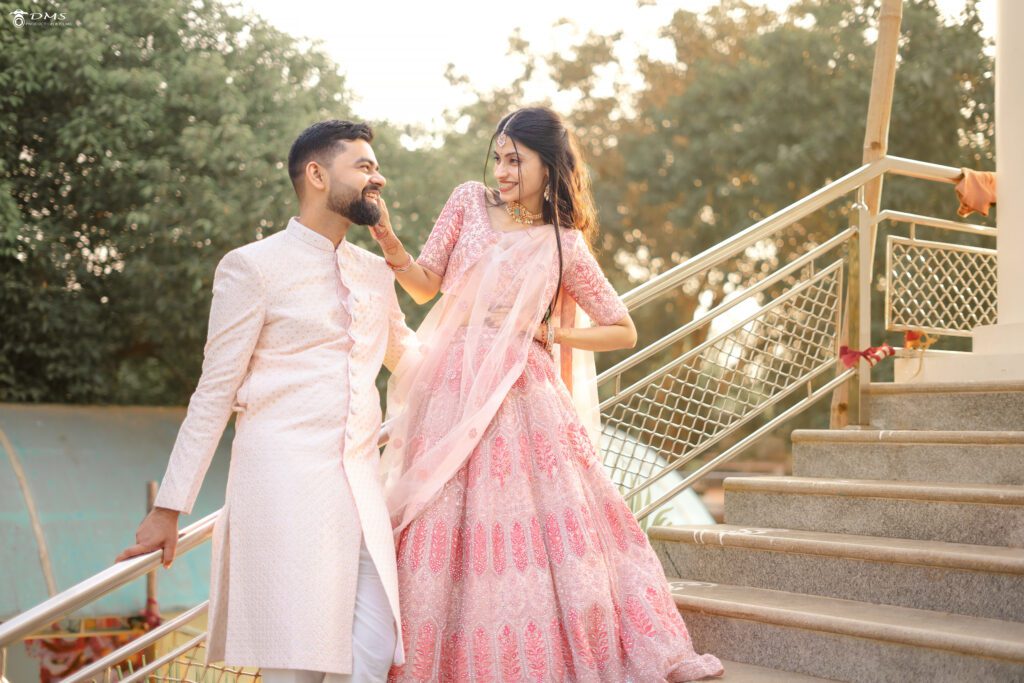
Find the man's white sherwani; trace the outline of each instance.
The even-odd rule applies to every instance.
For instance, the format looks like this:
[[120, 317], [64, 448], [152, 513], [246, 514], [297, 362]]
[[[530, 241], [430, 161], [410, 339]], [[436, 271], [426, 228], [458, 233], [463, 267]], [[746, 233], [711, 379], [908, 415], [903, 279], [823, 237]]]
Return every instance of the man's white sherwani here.
[[[157, 506], [190, 512], [231, 411], [238, 412], [224, 510], [214, 530], [207, 660], [247, 666], [349, 673], [352, 665], [352, 621], [361, 534], [383, 582], [396, 622], [400, 624], [393, 536], [378, 477], [378, 443], [381, 415], [375, 381], [382, 362], [392, 369], [415, 336], [406, 326], [395, 294], [393, 274], [381, 258], [343, 240], [339, 246], [293, 219], [285, 231], [227, 253], [217, 268], [202, 378], [192, 397], [156, 501]], [[403, 661], [403, 646], [399, 635], [394, 658]]]

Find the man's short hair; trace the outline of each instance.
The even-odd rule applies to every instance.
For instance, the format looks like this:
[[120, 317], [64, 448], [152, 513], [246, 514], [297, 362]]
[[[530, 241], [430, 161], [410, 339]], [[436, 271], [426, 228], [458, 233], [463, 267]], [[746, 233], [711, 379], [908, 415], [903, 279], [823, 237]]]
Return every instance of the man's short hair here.
[[373, 130], [368, 124], [343, 120], [332, 119], [313, 124], [301, 133], [294, 142], [289, 153], [288, 162], [289, 174], [296, 192], [300, 190], [302, 177], [307, 164], [312, 160], [327, 166], [335, 155], [345, 149], [344, 141], [361, 140], [373, 142]]

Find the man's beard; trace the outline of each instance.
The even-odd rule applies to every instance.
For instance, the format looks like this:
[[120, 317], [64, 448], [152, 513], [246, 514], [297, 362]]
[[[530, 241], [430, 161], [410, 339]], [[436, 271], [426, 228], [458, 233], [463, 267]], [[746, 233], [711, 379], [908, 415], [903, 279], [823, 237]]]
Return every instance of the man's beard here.
[[[358, 225], [374, 226], [381, 220], [381, 211], [376, 202], [366, 199], [363, 192], [345, 192], [343, 197], [341, 192], [337, 192], [332, 189], [327, 198], [327, 209], [344, 217]], [[374, 185], [370, 185], [363, 191], [379, 191], [381, 187]]]

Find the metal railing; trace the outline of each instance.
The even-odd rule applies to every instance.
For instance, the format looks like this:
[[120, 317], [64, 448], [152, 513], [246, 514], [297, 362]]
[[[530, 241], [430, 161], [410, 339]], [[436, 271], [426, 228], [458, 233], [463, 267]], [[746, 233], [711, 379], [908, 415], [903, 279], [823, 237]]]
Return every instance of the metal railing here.
[[[850, 207], [857, 221], [786, 264], [748, 284], [739, 293], [645, 347], [597, 377], [606, 398], [600, 405], [603, 419], [602, 454], [607, 471], [629, 500], [670, 474], [691, 467], [671, 489], [635, 512], [640, 520], [789, 419], [795, 417], [844, 384], [848, 384], [850, 422], [866, 422], [868, 412], [860, 403], [860, 386], [870, 381], [867, 368], [837, 369], [838, 345], [869, 346], [873, 233], [882, 221], [911, 222], [911, 241], [915, 241], [914, 225], [991, 235], [994, 229], [890, 211], [871, 216], [861, 198], [865, 184], [888, 173], [947, 183], [956, 181], [958, 169], [888, 156], [856, 170], [625, 294], [623, 299], [631, 311], [673, 295], [691, 278], [726, 264], [760, 242], [785, 231], [813, 213], [854, 194]], [[233, 667], [207, 666], [199, 660], [207, 634], [188, 631], [188, 624], [205, 614], [205, 602], [164, 623], [65, 680], [69, 681], [202, 680], [256, 680], [258, 673]], [[50, 624], [160, 566], [160, 551], [113, 566], [0, 625], [0, 675], [7, 646], [46, 629]], [[124, 664], [129, 658], [171, 635], [185, 636], [187, 640], [134, 672]], [[210, 538], [217, 512], [182, 530], [177, 553], [186, 553]], [[903, 262], [899, 256], [887, 260], [887, 273]], [[703, 340], [676, 354], [675, 348], [695, 338]], [[729, 444], [744, 429], [750, 432]]]
[[997, 251], [993, 249], [920, 239], [917, 234], [918, 225], [941, 231], [953, 231], [995, 239], [998, 233], [995, 228], [963, 223], [892, 211], [883, 211], [877, 216], [876, 224], [887, 221], [909, 224], [909, 235], [905, 237], [889, 234], [886, 246], [885, 328], [889, 331], [919, 331], [941, 335], [969, 337], [976, 326], [996, 324], [997, 319]]
[[[696, 319], [677, 328], [601, 374], [602, 454], [605, 466], [641, 521], [711, 471], [734, 458], [755, 442], [849, 381], [847, 413], [852, 424], [868, 424], [867, 405], [862, 405], [860, 387], [871, 380], [867, 364], [848, 370], [837, 365], [840, 345], [863, 349], [869, 347], [874, 244], [880, 222], [910, 223], [910, 239], [890, 235], [887, 245], [887, 329], [969, 333], [974, 325], [995, 321], [995, 258], [991, 250], [917, 240], [916, 226], [988, 236], [996, 235], [996, 229], [891, 210], [871, 216], [863, 200], [864, 186], [887, 173], [943, 183], [956, 183], [960, 169], [888, 156], [854, 171], [629, 292], [623, 298], [631, 310], [677, 295], [679, 288], [701, 274], [724, 267], [761, 242], [779, 236], [822, 209], [846, 197], [854, 223], [745, 288]], [[720, 331], [722, 316], [752, 308], [754, 312]], [[675, 472], [669, 485], [652, 501], [649, 491]], [[686, 350], [684, 342], [693, 338], [707, 340]], [[624, 377], [644, 373], [628, 383]]]

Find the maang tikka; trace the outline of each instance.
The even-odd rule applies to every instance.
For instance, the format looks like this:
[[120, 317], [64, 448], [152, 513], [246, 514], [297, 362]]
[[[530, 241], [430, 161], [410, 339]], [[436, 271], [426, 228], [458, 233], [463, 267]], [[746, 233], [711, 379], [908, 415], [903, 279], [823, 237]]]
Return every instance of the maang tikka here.
[[496, 139], [496, 146], [500, 148], [504, 146], [508, 140], [507, 129], [509, 125], [512, 121], [518, 112], [518, 111], [512, 114], [506, 121], [501, 131]]

